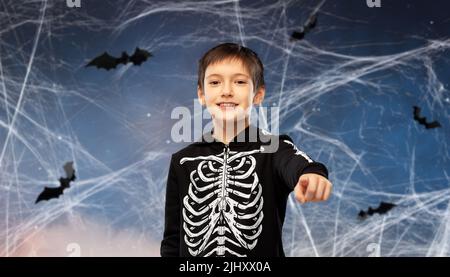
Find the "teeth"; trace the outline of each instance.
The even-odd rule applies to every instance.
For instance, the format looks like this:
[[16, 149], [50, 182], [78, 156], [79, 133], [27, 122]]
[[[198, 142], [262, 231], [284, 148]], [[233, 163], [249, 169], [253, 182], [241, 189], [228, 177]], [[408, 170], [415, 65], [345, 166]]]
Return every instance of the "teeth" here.
[[237, 105], [233, 103], [220, 103], [220, 106], [223, 107], [234, 107]]

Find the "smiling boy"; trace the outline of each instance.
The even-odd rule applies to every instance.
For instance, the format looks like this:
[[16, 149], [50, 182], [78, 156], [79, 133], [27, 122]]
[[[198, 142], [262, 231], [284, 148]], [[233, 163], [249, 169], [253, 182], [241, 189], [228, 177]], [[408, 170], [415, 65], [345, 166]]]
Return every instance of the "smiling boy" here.
[[[284, 256], [282, 241], [281, 237], [288, 195], [293, 191], [297, 200], [302, 203], [324, 201], [328, 199], [332, 188], [327, 169], [323, 164], [314, 161], [307, 155], [296, 147], [290, 137], [286, 135], [274, 136], [250, 124], [250, 110], [253, 105], [260, 105], [263, 101], [265, 93], [263, 65], [255, 52], [248, 48], [232, 43], [223, 43], [209, 50], [199, 61], [197, 100], [206, 107], [212, 118], [213, 129], [203, 135], [201, 139], [172, 155], [167, 182], [166, 195], [164, 236], [161, 245], [161, 256], [246, 256], [251, 257]], [[267, 151], [274, 140], [278, 142], [275, 151]]]

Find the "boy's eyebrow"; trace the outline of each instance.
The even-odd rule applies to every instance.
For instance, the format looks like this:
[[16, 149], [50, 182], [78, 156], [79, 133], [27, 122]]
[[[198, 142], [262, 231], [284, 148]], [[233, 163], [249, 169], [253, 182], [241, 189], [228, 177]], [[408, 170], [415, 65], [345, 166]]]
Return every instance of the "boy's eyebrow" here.
[[[211, 74], [205, 77], [206, 78], [217, 76], [221, 77], [223, 75], [219, 74]], [[236, 73], [231, 76], [234, 76], [241, 75], [246, 77], [250, 77], [246, 74], [242, 73]]]

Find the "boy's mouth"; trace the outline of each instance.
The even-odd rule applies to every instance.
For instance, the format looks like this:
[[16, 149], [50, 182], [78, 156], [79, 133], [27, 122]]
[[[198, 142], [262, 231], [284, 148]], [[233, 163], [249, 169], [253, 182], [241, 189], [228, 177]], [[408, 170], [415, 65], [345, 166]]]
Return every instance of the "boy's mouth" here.
[[224, 110], [229, 109], [233, 109], [237, 106], [239, 105], [233, 102], [221, 102], [216, 105], [219, 107], [219, 108]]

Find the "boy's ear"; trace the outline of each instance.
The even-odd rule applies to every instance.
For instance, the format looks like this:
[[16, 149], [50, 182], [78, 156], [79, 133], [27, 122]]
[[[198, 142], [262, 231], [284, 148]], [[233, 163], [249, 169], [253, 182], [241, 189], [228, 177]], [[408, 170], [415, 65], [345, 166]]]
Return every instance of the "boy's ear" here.
[[197, 89], [197, 93], [199, 102], [203, 107], [205, 104], [205, 96], [201, 88], [198, 85]]
[[263, 102], [265, 94], [265, 87], [263, 86], [261, 86], [255, 93], [253, 100], [253, 104], [259, 105], [260, 104]]

